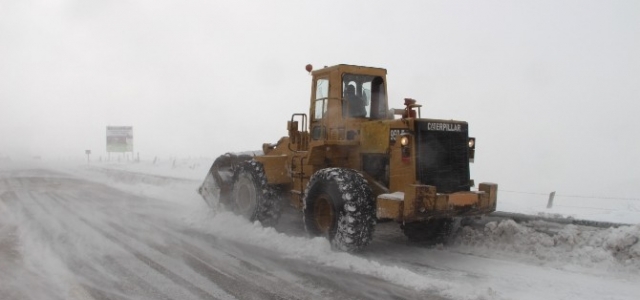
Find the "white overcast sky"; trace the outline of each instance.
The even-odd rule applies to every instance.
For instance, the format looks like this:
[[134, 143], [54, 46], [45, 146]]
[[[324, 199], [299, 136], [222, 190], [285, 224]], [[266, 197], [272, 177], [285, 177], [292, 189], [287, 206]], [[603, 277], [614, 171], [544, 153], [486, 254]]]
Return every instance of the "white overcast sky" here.
[[287, 1], [41, 0], [0, 0], [0, 157], [41, 156], [44, 160], [84, 156], [84, 149], [93, 149], [94, 157], [105, 156], [106, 125], [133, 125], [135, 150], [142, 158], [202, 156], [215, 157], [223, 152], [260, 149], [263, 142], [273, 142], [286, 133], [285, 124], [293, 112], [308, 112], [310, 77], [303, 69], [308, 62], [316, 67], [344, 63], [388, 68], [389, 105], [400, 108], [404, 97], [413, 97], [424, 105], [422, 113], [426, 117], [469, 121], [471, 134], [478, 139], [477, 158], [471, 172], [476, 181], [496, 181], [503, 189], [635, 197], [640, 180], [640, 108], [640, 1], [329, 1]]

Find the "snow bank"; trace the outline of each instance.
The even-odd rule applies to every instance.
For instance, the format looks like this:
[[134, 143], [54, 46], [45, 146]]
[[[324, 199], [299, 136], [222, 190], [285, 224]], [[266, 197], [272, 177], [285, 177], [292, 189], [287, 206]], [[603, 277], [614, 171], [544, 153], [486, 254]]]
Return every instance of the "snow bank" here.
[[479, 248], [492, 251], [484, 251], [484, 255], [509, 255], [516, 254], [530, 257], [541, 263], [572, 263], [584, 266], [592, 267], [596, 266], [616, 269], [622, 267], [637, 271], [640, 267], [640, 224], [637, 225], [603, 229], [584, 226], [570, 225], [554, 227], [546, 222], [532, 222], [520, 224], [510, 220], [488, 222], [483, 228], [478, 229], [468, 226], [464, 227], [453, 237], [452, 244], [454, 249], [464, 252], [477, 252]]

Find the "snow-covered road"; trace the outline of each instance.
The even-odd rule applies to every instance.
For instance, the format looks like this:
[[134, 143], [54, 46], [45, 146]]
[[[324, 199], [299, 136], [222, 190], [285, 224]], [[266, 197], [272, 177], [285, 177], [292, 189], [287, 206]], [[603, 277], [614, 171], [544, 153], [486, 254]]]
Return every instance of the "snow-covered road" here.
[[265, 228], [224, 212], [212, 212], [195, 192], [207, 167], [192, 163], [163, 169], [154, 164], [80, 166], [69, 164], [50, 165], [9, 163], [0, 164], [0, 299], [394, 299], [638, 299], [640, 295], [640, 225], [606, 229], [539, 222], [519, 224], [509, 220], [486, 222], [479, 226], [462, 226], [449, 244], [432, 247], [423, 247], [407, 243], [397, 224], [392, 222], [378, 224], [373, 243], [362, 253], [356, 255], [332, 251], [327, 240], [306, 238], [297, 212], [289, 210], [276, 228]]

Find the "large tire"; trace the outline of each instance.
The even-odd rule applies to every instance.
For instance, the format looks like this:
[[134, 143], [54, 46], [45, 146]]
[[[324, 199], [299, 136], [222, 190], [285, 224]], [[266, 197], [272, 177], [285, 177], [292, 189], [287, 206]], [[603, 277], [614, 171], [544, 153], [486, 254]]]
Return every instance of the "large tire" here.
[[233, 188], [231, 195], [232, 202], [230, 205], [231, 210], [237, 214], [245, 217], [251, 221], [259, 221], [266, 226], [272, 226], [276, 224], [280, 216], [280, 201], [277, 190], [268, 184], [263, 165], [257, 161], [251, 160], [241, 164], [235, 177]]
[[351, 169], [333, 168], [327, 168], [316, 172], [311, 178], [305, 192], [303, 212], [306, 231], [312, 236], [324, 236], [328, 238], [334, 248], [349, 252], [359, 251], [371, 242], [376, 222], [376, 210], [372, 190], [362, 175]]
[[442, 218], [438, 219], [431, 219], [426, 221], [406, 223], [401, 226], [405, 235], [411, 242], [429, 245], [433, 245], [447, 242], [447, 241], [453, 230], [455, 224], [453, 218]]

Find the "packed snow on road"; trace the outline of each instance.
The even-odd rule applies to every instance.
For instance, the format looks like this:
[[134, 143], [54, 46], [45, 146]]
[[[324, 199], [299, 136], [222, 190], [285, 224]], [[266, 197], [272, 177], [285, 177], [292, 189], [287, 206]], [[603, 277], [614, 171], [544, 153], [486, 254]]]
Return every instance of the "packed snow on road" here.
[[[522, 222], [494, 217], [461, 221], [447, 243], [431, 246], [408, 243], [396, 222], [384, 222], [377, 225], [372, 244], [357, 254], [333, 251], [327, 239], [306, 237], [299, 212], [287, 209], [276, 227], [265, 227], [224, 211], [213, 211], [196, 192], [208, 170], [211, 159], [193, 159], [147, 160], [136, 163], [97, 162], [0, 162], [0, 294], [2, 299], [387, 299], [638, 299], [640, 290], [640, 202], [630, 199], [613, 207], [605, 202], [584, 204], [579, 198], [563, 199], [565, 205], [546, 209], [546, 199], [533, 201], [523, 196], [504, 193], [499, 196], [498, 210], [554, 218], [592, 220], [627, 224], [613, 227], [549, 222], [543, 218]], [[580, 207], [571, 212], [566, 206]]]

